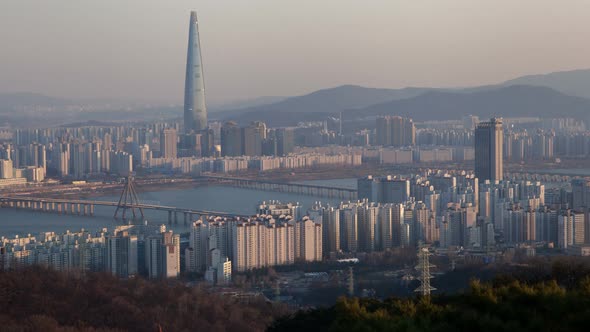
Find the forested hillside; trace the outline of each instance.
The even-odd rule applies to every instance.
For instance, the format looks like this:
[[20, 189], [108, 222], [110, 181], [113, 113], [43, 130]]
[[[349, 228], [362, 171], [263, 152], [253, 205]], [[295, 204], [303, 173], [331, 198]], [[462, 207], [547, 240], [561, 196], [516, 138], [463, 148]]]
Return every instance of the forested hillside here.
[[286, 313], [284, 307], [259, 300], [246, 304], [240, 303], [230, 297], [208, 293], [195, 287], [188, 287], [179, 282], [157, 282], [140, 279], [128, 280], [121, 280], [105, 274], [88, 274], [84, 276], [53, 271], [37, 267], [20, 271], [0, 272], [0, 331], [262, 331], [276, 318]]
[[446, 331], [488, 331], [492, 332], [509, 331], [588, 331], [590, 324], [590, 272], [588, 265], [569, 260], [554, 262], [549, 275], [544, 274], [543, 270], [534, 267], [512, 276], [504, 275], [489, 283], [472, 281], [468, 290], [463, 293], [451, 295], [434, 295], [430, 298], [416, 298], [406, 299], [392, 298], [382, 301], [373, 299], [341, 298], [335, 306], [307, 311], [302, 311], [291, 317], [280, 319], [268, 330], [273, 331]]

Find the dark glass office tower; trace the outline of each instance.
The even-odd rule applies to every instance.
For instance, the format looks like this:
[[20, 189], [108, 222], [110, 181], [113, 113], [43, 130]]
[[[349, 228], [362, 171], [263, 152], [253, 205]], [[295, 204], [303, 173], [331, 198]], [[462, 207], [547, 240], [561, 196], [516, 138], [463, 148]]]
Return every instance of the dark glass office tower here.
[[481, 183], [489, 179], [491, 182], [503, 180], [503, 131], [501, 118], [493, 118], [488, 122], [480, 122], [475, 130], [475, 175]]

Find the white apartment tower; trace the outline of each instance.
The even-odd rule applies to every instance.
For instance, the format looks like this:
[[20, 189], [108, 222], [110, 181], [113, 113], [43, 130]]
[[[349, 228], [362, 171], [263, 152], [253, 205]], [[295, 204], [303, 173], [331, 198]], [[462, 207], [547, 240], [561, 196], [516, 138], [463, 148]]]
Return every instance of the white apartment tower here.
[[307, 262], [314, 261], [322, 261], [322, 224], [317, 224], [312, 220], [304, 216], [303, 220], [295, 223], [295, 239], [296, 259], [302, 260]]
[[207, 263], [209, 228], [207, 224], [200, 220], [193, 222], [189, 240], [189, 247], [185, 251], [185, 262], [188, 271], [195, 272], [201, 272], [206, 269]]

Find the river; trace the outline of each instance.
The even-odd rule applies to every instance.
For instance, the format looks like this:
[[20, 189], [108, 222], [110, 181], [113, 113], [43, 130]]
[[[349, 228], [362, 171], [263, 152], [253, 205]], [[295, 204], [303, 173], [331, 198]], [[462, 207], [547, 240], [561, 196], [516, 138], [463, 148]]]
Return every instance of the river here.
[[[333, 204], [338, 203], [338, 199], [322, 198], [304, 195], [219, 186], [203, 186], [186, 189], [153, 191], [139, 193], [140, 200], [145, 203], [179, 207], [200, 210], [208, 210], [242, 214], [254, 214], [256, 206], [262, 201], [277, 200], [283, 202], [298, 202], [303, 205], [304, 212], [316, 201]], [[93, 232], [105, 227], [110, 229], [124, 222], [112, 219], [114, 208], [108, 207], [95, 207], [95, 216], [60, 215], [56, 214], [4, 208], [0, 210], [0, 236], [7, 236], [34, 234], [51, 231], [61, 233], [67, 230], [78, 231], [83, 228]], [[166, 224], [168, 228], [178, 232], [186, 232], [190, 230], [190, 226], [185, 226], [183, 222], [183, 215], [179, 214], [178, 224], [168, 224], [168, 212], [150, 211], [145, 211], [145, 218], [149, 223]], [[347, 188], [356, 188], [356, 179], [339, 179], [335, 180], [300, 181], [304, 183]], [[117, 201], [119, 197], [113, 195], [92, 198], [98, 200]]]

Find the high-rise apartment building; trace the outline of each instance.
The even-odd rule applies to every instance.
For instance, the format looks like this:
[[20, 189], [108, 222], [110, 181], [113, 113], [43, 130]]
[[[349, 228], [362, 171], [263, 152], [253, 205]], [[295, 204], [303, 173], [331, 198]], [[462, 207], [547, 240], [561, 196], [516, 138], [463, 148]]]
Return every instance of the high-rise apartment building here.
[[201, 272], [205, 270], [206, 266], [207, 254], [208, 248], [207, 243], [209, 234], [208, 225], [199, 220], [193, 223], [190, 234], [189, 243], [189, 247], [185, 251], [185, 258], [187, 270], [193, 272]]
[[304, 217], [302, 221], [295, 223], [295, 247], [296, 253], [295, 258], [304, 261], [322, 261], [322, 228], [321, 224], [317, 224], [312, 220]]
[[161, 156], [164, 158], [177, 158], [177, 144], [178, 138], [177, 131], [171, 128], [167, 128], [162, 131], [160, 137], [160, 146]]
[[234, 242], [237, 224], [236, 222], [230, 221], [217, 220], [213, 222], [209, 222], [209, 226], [210, 248], [211, 250], [211, 238], [215, 238], [215, 248], [218, 248], [221, 252], [222, 257], [229, 257], [230, 260], [233, 260], [233, 256], [235, 252], [235, 247], [234, 249], [235, 242]]
[[220, 250], [216, 248], [211, 250], [211, 261], [210, 265], [205, 273], [205, 279], [210, 282], [214, 284], [226, 285], [231, 282], [232, 269], [232, 265], [230, 261], [227, 256], [223, 256]]
[[590, 181], [583, 179], [574, 179], [571, 181], [572, 191], [572, 208], [577, 211], [585, 211], [590, 208]]
[[294, 132], [293, 128], [280, 128], [275, 130], [275, 134], [277, 145], [277, 154], [281, 156], [285, 156], [293, 152], [295, 144]]
[[207, 112], [205, 98], [205, 91], [203, 70], [197, 15], [194, 11], [190, 13], [188, 47], [186, 69], [184, 108], [184, 125], [185, 133], [198, 132], [207, 128]]
[[413, 217], [414, 217], [413, 227], [413, 243], [417, 244], [421, 242], [426, 243], [434, 243], [434, 241], [438, 240], [438, 233], [436, 229], [436, 222], [432, 211], [428, 209], [426, 205], [422, 201], [415, 204]]
[[175, 234], [171, 231], [167, 231], [169, 232], [162, 233], [163, 241], [163, 248], [162, 267], [161, 276], [165, 278], [172, 278], [177, 277], [180, 273], [180, 234]]
[[323, 243], [323, 250], [326, 254], [339, 252], [341, 250], [340, 233], [340, 210], [333, 207], [330, 207], [323, 209], [322, 213]]
[[565, 249], [569, 247], [569, 246], [582, 244], [585, 242], [584, 221], [584, 215], [573, 213], [570, 209], [562, 212], [558, 217], [557, 240], [558, 247]]
[[244, 155], [253, 156], [262, 156], [262, 146], [263, 142], [266, 138], [266, 123], [259, 121], [255, 121], [248, 126], [243, 129], [244, 137]]
[[411, 146], [415, 145], [416, 133], [415, 126], [412, 119], [400, 117], [401, 116], [385, 116], [383, 117], [379, 117], [376, 121], [376, 141], [377, 145], [388, 146]]
[[235, 263], [235, 270], [242, 271], [269, 266], [290, 264], [294, 262], [294, 230], [292, 225], [266, 225], [263, 222], [256, 221], [237, 224], [235, 246], [236, 254], [234, 255]]
[[20, 146], [15, 150], [14, 166], [21, 168], [28, 166], [32, 166], [39, 167], [46, 169], [46, 162], [47, 158], [45, 145], [37, 143], [32, 143], [32, 144]]
[[410, 196], [410, 182], [406, 179], [395, 178], [391, 176], [379, 177], [374, 177], [369, 175], [365, 178], [358, 179], [357, 183], [358, 189], [358, 199], [366, 199], [370, 202], [387, 203], [404, 203]]
[[174, 234], [170, 231], [148, 237], [145, 241], [145, 263], [149, 277], [154, 279], [159, 278], [166, 278], [177, 277], [180, 272], [180, 238], [178, 234]]
[[299, 221], [302, 217], [302, 206], [298, 203], [282, 203], [278, 201], [273, 200], [268, 202], [264, 201], [259, 204], [257, 208], [257, 213], [259, 214], [270, 215], [276, 218], [283, 216], [290, 216]]
[[9, 179], [13, 177], [13, 161], [9, 160], [0, 159], [0, 179]]
[[200, 154], [204, 157], [215, 156], [215, 153], [213, 152], [213, 148], [215, 144], [215, 137], [213, 129], [208, 128], [202, 131], [201, 130], [200, 150]]
[[153, 235], [145, 239], [145, 265], [148, 272], [148, 277], [154, 279], [159, 278], [161, 274], [162, 248], [162, 235]]
[[225, 122], [222, 127], [220, 132], [221, 140], [221, 152], [222, 156], [239, 156], [243, 155], [243, 140], [242, 129], [236, 123], [232, 121]]
[[137, 236], [128, 234], [127, 232], [120, 232], [119, 234], [107, 238], [107, 271], [117, 276], [125, 278], [137, 274], [138, 270], [137, 243]]
[[6, 144], [4, 145], [0, 145], [0, 159], [11, 160], [13, 155], [14, 157], [15, 155], [14, 147], [10, 144]]
[[372, 252], [376, 250], [377, 244], [377, 239], [376, 237], [378, 233], [378, 207], [373, 204], [364, 204], [357, 210], [358, 216], [359, 240], [359, 246], [361, 251], [366, 252]]
[[382, 206], [379, 212], [381, 243], [380, 246], [383, 250], [389, 249], [395, 247], [399, 247], [401, 244], [402, 226], [404, 222], [405, 209], [403, 204], [387, 204]]
[[374, 178], [371, 174], [366, 177], [357, 179], [357, 187], [358, 195], [357, 195], [359, 199], [365, 199], [371, 202], [379, 202], [378, 197], [379, 199], [378, 189], [379, 191], [379, 178]]
[[351, 252], [355, 253], [359, 251], [359, 239], [358, 214], [357, 209], [359, 208], [355, 205], [351, 205], [340, 209], [341, 213], [341, 229], [340, 238], [341, 248], [345, 251]]
[[479, 181], [483, 182], [487, 180], [494, 182], [503, 179], [503, 136], [502, 119], [498, 118], [493, 118], [488, 122], [480, 122], [475, 131], [475, 174]]
[[179, 135], [179, 139], [178, 154], [179, 157], [198, 157], [202, 156], [201, 152], [202, 144], [202, 134], [198, 133], [191, 133]]
[[380, 188], [379, 193], [380, 195], [379, 202], [386, 203], [402, 203], [406, 201], [410, 196], [410, 182], [405, 179], [397, 179], [390, 176], [381, 179], [380, 184]]
[[54, 167], [57, 171], [58, 175], [63, 177], [70, 174], [70, 144], [64, 143], [59, 143], [54, 150], [54, 155], [53, 159]]

